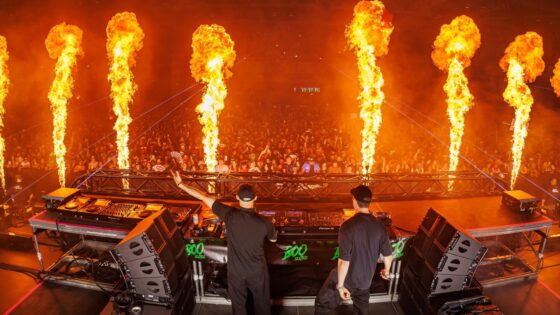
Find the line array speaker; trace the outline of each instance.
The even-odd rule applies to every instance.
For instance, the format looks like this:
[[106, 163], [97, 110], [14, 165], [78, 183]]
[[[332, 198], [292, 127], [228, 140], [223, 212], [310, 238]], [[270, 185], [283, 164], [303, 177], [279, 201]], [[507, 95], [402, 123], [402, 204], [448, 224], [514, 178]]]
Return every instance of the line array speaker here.
[[147, 302], [164, 303], [173, 304], [174, 298], [182, 286], [181, 281], [188, 270], [188, 264], [185, 249], [185, 243], [181, 233], [169, 211], [164, 208], [143, 220], [113, 249], [112, 253], [119, 265], [133, 294]]
[[[429, 209], [421, 224], [415, 237], [411, 248], [407, 251], [406, 264], [403, 269], [403, 280], [401, 284], [399, 298], [401, 305], [410, 314], [433, 314], [438, 313], [430, 301], [448, 296], [459, 299], [467, 292], [472, 293], [474, 287], [480, 287], [473, 284], [474, 275], [477, 268], [488, 249], [468, 233], [453, 225], [435, 210]], [[482, 290], [476, 291], [475, 294], [482, 294]]]

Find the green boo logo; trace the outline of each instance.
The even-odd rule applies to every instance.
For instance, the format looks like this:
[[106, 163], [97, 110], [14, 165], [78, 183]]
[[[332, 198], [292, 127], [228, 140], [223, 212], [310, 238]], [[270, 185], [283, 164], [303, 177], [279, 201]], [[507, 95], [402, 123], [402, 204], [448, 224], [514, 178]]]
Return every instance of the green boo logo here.
[[[394, 259], [398, 259], [402, 257], [404, 254], [404, 248], [405, 242], [404, 240], [400, 240], [391, 243], [392, 251], [392, 255]], [[331, 261], [333, 261], [339, 259], [340, 253], [340, 251], [338, 245], [335, 250], [331, 259]]]
[[337, 246], [333, 255], [331, 259], [331, 261], [337, 260], [338, 259], [340, 254], [339, 251], [339, 247]]
[[404, 254], [404, 250], [405, 242], [402, 238], [401, 240], [397, 241], [391, 243], [392, 249], [392, 255], [394, 259], [398, 259], [402, 257]]
[[295, 261], [305, 261], [309, 258], [306, 254], [308, 250], [308, 246], [306, 244], [296, 245], [288, 245], [286, 249], [284, 251], [284, 255], [282, 259], [284, 261], [292, 259]]
[[186, 246], [186, 250], [187, 256], [192, 257], [193, 257], [200, 260], [205, 259], [204, 250], [204, 243], [201, 242], [197, 244], [187, 244]]

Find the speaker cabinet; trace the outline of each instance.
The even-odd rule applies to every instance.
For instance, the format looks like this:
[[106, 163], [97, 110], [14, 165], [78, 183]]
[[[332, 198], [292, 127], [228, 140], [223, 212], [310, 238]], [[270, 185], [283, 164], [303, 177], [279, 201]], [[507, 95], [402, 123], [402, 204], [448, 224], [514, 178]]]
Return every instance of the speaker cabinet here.
[[457, 228], [449, 222], [435, 210], [429, 209], [420, 226], [413, 242], [412, 248], [408, 251], [407, 264], [403, 269], [417, 278], [415, 282], [421, 284], [426, 291], [428, 296], [459, 291], [470, 285], [479, 264], [488, 249], [468, 233]]
[[[399, 303], [405, 314], [411, 315], [460, 314], [473, 314], [467, 310], [470, 305], [480, 305], [484, 297], [480, 284], [475, 281], [469, 286], [460, 291], [444, 293], [432, 296], [428, 296], [428, 290], [425, 289], [424, 286], [419, 284], [419, 279], [409, 270], [405, 270], [401, 276], [402, 280], [399, 287]], [[449, 305], [459, 305], [464, 306], [464, 312], [456, 312], [456, 309], [449, 311]], [[491, 313], [494, 314], [502, 314], [500, 313]]]
[[459, 230], [448, 222], [446, 222], [438, 235], [436, 235], [434, 244], [438, 247], [440, 251], [450, 254], [467, 258], [480, 260], [482, 255], [483, 257], [487, 250], [483, 245], [468, 233]]
[[181, 233], [167, 209], [164, 208], [140, 222], [111, 252], [118, 262], [123, 274], [127, 275], [127, 279], [133, 293], [148, 302], [167, 303], [172, 303], [179, 291], [178, 284], [180, 279], [184, 278], [188, 271], [188, 263], [185, 251], [185, 243]]
[[152, 221], [145, 219], [138, 224], [114, 249], [125, 261], [130, 261], [155, 255], [158, 255], [165, 250], [170, 250], [170, 246], [166, 246], [167, 242], [166, 241]]
[[170, 298], [177, 289], [178, 285], [178, 279], [175, 277], [156, 277], [152, 278], [135, 278], [131, 280], [133, 287], [134, 294], [141, 295], [143, 298], [160, 297]]
[[174, 259], [168, 251], [164, 251], [165, 254], [160, 256], [156, 255], [143, 258], [136, 260], [126, 262], [127, 266], [127, 274], [129, 274], [131, 278], [143, 278], [165, 276], [177, 276], [170, 274], [170, 270], [173, 270], [175, 264]]

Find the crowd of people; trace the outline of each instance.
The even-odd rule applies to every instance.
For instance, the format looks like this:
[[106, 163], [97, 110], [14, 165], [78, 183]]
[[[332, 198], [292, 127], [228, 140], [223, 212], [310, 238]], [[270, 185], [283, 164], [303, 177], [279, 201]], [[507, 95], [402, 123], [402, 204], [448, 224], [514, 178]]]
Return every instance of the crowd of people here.
[[[231, 117], [226, 113], [221, 117], [217, 172], [224, 173], [248, 172], [261, 173], [306, 174], [356, 174], [361, 173], [360, 136], [353, 136], [334, 119], [318, 119], [311, 113], [287, 113], [281, 109], [266, 114], [262, 113], [258, 120], [241, 117]], [[203, 153], [201, 127], [195, 116], [187, 118], [178, 115], [154, 126], [140, 123], [131, 127], [130, 156], [130, 168], [139, 171], [165, 171], [175, 164], [170, 152], [176, 151], [182, 154], [178, 165], [183, 171], [200, 172], [207, 171]], [[446, 172], [448, 163], [447, 148], [418, 131], [400, 129], [408, 136], [406, 141], [394, 141], [399, 135], [385, 135], [385, 140], [380, 136], [376, 149], [374, 173], [409, 174], [420, 174]], [[68, 147], [67, 162], [68, 178], [101, 168], [117, 169], [114, 135], [107, 132], [107, 136], [101, 139], [90, 136], [79, 136], [68, 135], [66, 141]], [[6, 170], [17, 170], [23, 169], [52, 170], [56, 168], [51, 141], [45, 141], [44, 137], [35, 141], [23, 141], [18, 137], [12, 137], [7, 141]], [[475, 145], [463, 144], [462, 152], [472, 163], [460, 162], [459, 170], [478, 170], [506, 180], [511, 166], [507, 150], [490, 149], [481, 142]], [[560, 167], [560, 151], [531, 148], [537, 154], [525, 154], [520, 173], [531, 179], [547, 182], [551, 177], [555, 177]], [[541, 145], [545, 146], [547, 142], [543, 141]]]

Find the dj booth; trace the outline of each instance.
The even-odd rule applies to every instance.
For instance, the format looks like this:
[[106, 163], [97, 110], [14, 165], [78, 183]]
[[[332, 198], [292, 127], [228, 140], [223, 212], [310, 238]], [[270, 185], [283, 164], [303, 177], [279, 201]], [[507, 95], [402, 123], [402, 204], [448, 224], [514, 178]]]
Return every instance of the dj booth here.
[[[313, 305], [315, 296], [332, 268], [336, 267], [339, 251], [337, 240], [338, 228], [342, 222], [354, 214], [354, 210], [342, 209], [342, 204], [275, 204], [259, 203], [257, 211], [262, 215], [269, 218], [275, 225], [278, 232], [278, 241], [274, 243], [266, 242], [265, 249], [271, 280], [271, 295], [278, 305]], [[206, 215], [203, 211], [201, 223], [191, 231], [191, 235], [187, 239], [187, 255], [193, 260], [194, 276], [198, 301], [204, 303], [230, 303], [222, 297], [226, 287], [227, 233], [211, 215]], [[386, 281], [376, 275], [371, 287], [370, 302], [390, 301], [396, 292], [395, 276]], [[395, 260], [390, 273], [397, 274], [406, 241], [411, 235], [404, 235], [391, 225], [387, 217], [379, 218], [386, 221]], [[379, 270], [383, 267], [380, 259]]]
[[[335, 178], [301, 178], [274, 178], [242, 177], [192, 174], [183, 180], [233, 204], [234, 187], [246, 182], [254, 182], [258, 196], [257, 211], [272, 221], [279, 232], [278, 243], [266, 243], [265, 249], [271, 280], [271, 295], [275, 303], [285, 305], [313, 305], [314, 298], [330, 270], [336, 266], [338, 255], [337, 235], [340, 224], [354, 213], [350, 208], [349, 188], [361, 183], [380, 189], [381, 200], [372, 204], [372, 213], [385, 224], [392, 244], [394, 260], [389, 281], [383, 280], [376, 273], [370, 289], [370, 302], [392, 301], [398, 298], [402, 280], [403, 256], [410, 240], [423, 226], [428, 209], [436, 209], [443, 222], [453, 222], [453, 226], [481, 242], [488, 251], [481, 255], [477, 270], [474, 266], [472, 278], [486, 285], [536, 276], [542, 264], [544, 249], [552, 221], [539, 213], [517, 213], [503, 207], [494, 181], [470, 174], [447, 176], [391, 178], [391, 185], [383, 184], [381, 178], [364, 178], [352, 176]], [[144, 242], [153, 245], [156, 241], [149, 237], [151, 225], [145, 223], [165, 211], [174, 222], [173, 235], [180, 234], [182, 242], [173, 241], [171, 235], [158, 234], [164, 242], [182, 244], [184, 250], [180, 256], [188, 259], [188, 273], [178, 281], [192, 289], [192, 300], [198, 303], [227, 304], [227, 227], [197, 201], [190, 200], [175, 187], [170, 177], [159, 174], [105, 173], [76, 180], [75, 186], [81, 186], [69, 197], [46, 196], [47, 210], [30, 219], [38, 258], [46, 279], [93, 290], [128, 291], [148, 305], [155, 302], [173, 310], [173, 299], [160, 299], [157, 294], [139, 294], [141, 279], [153, 277], [144, 275], [137, 279], [131, 264], [139, 261], [126, 261], [123, 245], [131, 245], [131, 235], [142, 235]], [[38, 236], [47, 230], [78, 235], [81, 240], [51, 266], [44, 266]], [[80, 264], [87, 265], [93, 262], [121, 272], [108, 279], [60, 276], [61, 272]], [[446, 192], [447, 181], [453, 179], [456, 192]], [[161, 278], [165, 285], [169, 272], [160, 267]], [[129, 190], [122, 189], [122, 178], [127, 178]], [[93, 250], [97, 254], [93, 257], [79, 257]], [[426, 190], [426, 197], [420, 198], [420, 187]], [[321, 197], [329, 192], [338, 198]], [[175, 266], [181, 257], [167, 264]], [[459, 198], [461, 189], [468, 198]], [[165, 291], [173, 291], [169, 286], [164, 285]], [[162, 252], [154, 250], [155, 257]]]
[[[258, 207], [266, 210], [257, 211], [274, 222], [279, 233], [277, 243], [265, 243], [265, 251], [271, 278], [271, 293], [277, 303], [285, 305], [313, 305], [314, 297], [331, 269], [336, 266], [338, 255], [337, 233], [340, 225], [353, 211], [344, 210], [338, 204], [309, 205], [303, 210], [301, 204], [268, 205], [264, 203]], [[56, 275], [66, 265], [76, 260], [77, 253], [87, 247], [93, 248], [98, 251], [109, 251], [132, 230], [128, 227], [103, 221], [96, 221], [64, 215], [59, 212], [45, 211], [29, 219], [41, 268], [50, 278], [66, 284], [96, 290], [101, 286], [105, 290], [115, 290], [119, 288], [119, 283], [102, 283], [80, 278], [62, 279]], [[227, 255], [227, 230], [217, 218], [207, 209], [196, 203], [188, 203], [169, 205], [176, 213], [179, 209], [188, 214], [188, 218], [182, 222], [185, 241], [185, 255], [188, 257], [193, 275], [193, 284], [196, 300], [201, 303], [224, 304], [229, 303], [226, 293], [227, 289], [226, 273]], [[51, 266], [44, 267], [38, 236], [47, 230], [79, 235], [82, 240], [72, 248]], [[386, 282], [377, 276], [371, 288], [371, 302], [389, 301], [396, 292], [395, 277]], [[410, 237], [388, 225], [387, 229], [390, 236], [395, 262], [390, 273], [397, 275], [406, 239]], [[138, 200], [130, 200], [113, 197], [113, 204], [143, 204]], [[93, 195], [80, 194], [80, 198], [93, 198]], [[94, 196], [106, 200], [108, 196]]]

